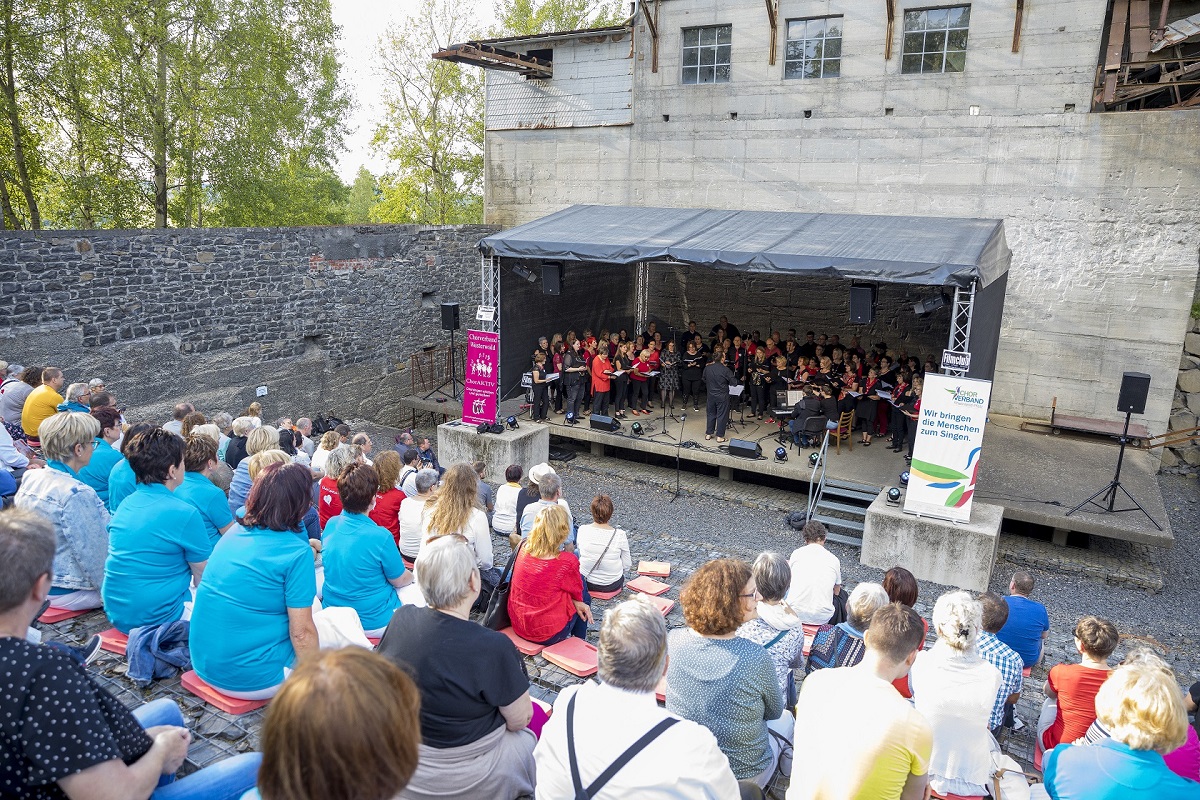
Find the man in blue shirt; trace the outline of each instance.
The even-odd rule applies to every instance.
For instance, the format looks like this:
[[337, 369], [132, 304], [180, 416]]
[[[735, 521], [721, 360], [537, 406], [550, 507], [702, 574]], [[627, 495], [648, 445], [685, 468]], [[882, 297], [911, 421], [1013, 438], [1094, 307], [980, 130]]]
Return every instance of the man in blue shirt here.
[[126, 460], [136, 476], [137, 490], [123, 500], [109, 524], [109, 547], [102, 594], [109, 619], [117, 629], [125, 633], [139, 627], [162, 625], [185, 618], [185, 603], [190, 608], [192, 583], [198, 584], [212, 547], [199, 512], [190, 504], [174, 496], [173, 491], [181, 485], [185, 477], [184, 442], [180, 437], [157, 428], [132, 436], [125, 449]]
[[1008, 619], [997, 635], [998, 639], [1020, 654], [1025, 668], [1033, 667], [1041, 659], [1043, 642], [1049, 633], [1049, 623], [1047, 611], [1044, 605], [1029, 598], [1034, 588], [1034, 579], [1027, 571], [1019, 570], [1014, 573], [1009, 586], [1010, 595], [1004, 599], [1009, 609]]
[[175, 496], [189, 503], [200, 513], [207, 534], [214, 548], [220, 538], [234, 523], [234, 517], [229, 508], [227, 497], [212, 481], [210, 477], [217, 464], [217, 443], [207, 435], [191, 434], [186, 438], [184, 460], [186, 472], [183, 483], [175, 491]]

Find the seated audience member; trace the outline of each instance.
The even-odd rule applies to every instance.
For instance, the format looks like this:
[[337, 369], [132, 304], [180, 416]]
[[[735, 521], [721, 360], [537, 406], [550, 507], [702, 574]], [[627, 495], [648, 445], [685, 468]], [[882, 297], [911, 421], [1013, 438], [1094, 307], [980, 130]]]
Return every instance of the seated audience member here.
[[585, 640], [588, 625], [592, 620], [591, 608], [586, 600], [577, 555], [561, 550], [569, 534], [569, 519], [566, 512], [558, 505], [550, 505], [539, 511], [528, 539], [519, 549], [513, 570], [508, 607], [514, 633], [527, 640], [539, 644], [553, 644], [572, 636]]
[[1096, 719], [1110, 737], [1091, 744], [1067, 743], [1048, 752], [1044, 761], [1044, 783], [1050, 797], [1061, 800], [1193, 800], [1200, 795], [1200, 785], [1172, 772], [1162, 756], [1182, 746], [1187, 738], [1187, 719], [1180, 691], [1170, 670], [1141, 658], [1134, 658], [1131, 663], [1120, 665], [1100, 687], [1094, 698]]
[[489, 598], [500, 577], [499, 570], [494, 567], [491, 534], [485, 511], [479, 505], [477, 490], [478, 478], [474, 469], [467, 463], [454, 464], [445, 471], [443, 481], [435, 497], [429, 500], [422, 515], [423, 526], [422, 546], [438, 536], [452, 534], [462, 535], [468, 542], [476, 556], [476, 562], [480, 570], [484, 596]]
[[1043, 689], [1046, 696], [1038, 722], [1038, 747], [1049, 750], [1061, 743], [1072, 743], [1083, 736], [1096, 717], [1095, 698], [1100, 687], [1109, 676], [1110, 670], [1107, 661], [1119, 643], [1119, 635], [1111, 621], [1088, 615], [1077, 621], [1074, 632], [1074, 644], [1081, 657], [1080, 664], [1060, 663], [1051, 668]]
[[486, 465], [484, 461], [476, 461], [471, 464], [473, 470], [477, 476], [477, 495], [480, 506], [485, 510], [490, 524], [491, 517], [494, 511], [495, 505], [495, 492], [485, 479]]
[[213, 441], [217, 449], [216, 463], [207, 475], [211, 482], [215, 485], [224, 493], [228, 492], [232, 479], [233, 471], [224, 460], [220, 452], [220, 443], [222, 436], [219, 427], [211, 422], [204, 425], [196, 426], [193, 430], [194, 434], [206, 436]]
[[398, 548], [407, 565], [411, 567], [414, 563], [422, 545], [428, 502], [434, 497], [438, 479], [437, 473], [433, 470], [419, 470], [413, 481], [414, 494], [405, 493], [405, 499], [401, 502], [399, 516], [399, 532]]
[[242, 523], [223, 536], [197, 591], [191, 630], [191, 651], [194, 668], [201, 678], [225, 694], [244, 699], [264, 699], [273, 697], [299, 657], [316, 652], [319, 645], [312, 607], [317, 592], [313, 553], [307, 543], [295, 535], [310, 501], [310, 475], [302, 465], [268, 465], [251, 489]]
[[[707, 728], [657, 707], [654, 690], [667, 669], [667, 627], [661, 614], [646, 601], [635, 599], [621, 603], [605, 614], [599, 637], [598, 670], [599, 683], [589, 682], [564, 688], [555, 702], [555, 712], [545, 726], [534, 754], [537, 764], [537, 799], [546, 800], [576, 796], [571, 765], [576, 765], [580, 781], [594, 800], [621, 800], [638, 797], [714, 800], [761, 796], [756, 785], [739, 785], [713, 734]], [[657, 735], [629, 762], [600, 785], [593, 785], [645, 734], [657, 731]]]
[[402, 466], [399, 478], [399, 486], [405, 492], [406, 496], [412, 496], [417, 493], [415, 480], [417, 474], [422, 468], [419, 452], [414, 448], [407, 448], [401, 454]]
[[137, 423], [129, 427], [122, 440], [120, 450], [123, 458], [113, 466], [108, 476], [108, 498], [105, 504], [110, 515], [114, 514], [122, 502], [137, 490], [137, 479], [127, 457], [129, 444], [133, 438], [140, 434], [157, 429], [152, 423]]
[[391, 533], [394, 542], [398, 543], [400, 534], [399, 523], [400, 506], [406, 496], [398, 487], [397, 482], [400, 469], [400, 457], [393, 449], [379, 454], [373, 463], [379, 480], [376, 492], [375, 502], [369, 513], [371, 520]]
[[354, 435], [351, 440], [351, 445], [359, 448], [363, 464], [373, 465], [370, 455], [372, 448], [372, 443], [367, 433], [361, 432]]
[[7, 798], [98, 798], [119, 797], [124, 799], [212, 797], [213, 786], [222, 786], [228, 798], [252, 788], [261, 757], [254, 752], [229, 758], [176, 781], [175, 773], [185, 759], [191, 738], [179, 708], [172, 700], [160, 699], [131, 711], [99, 685], [79, 662], [57, 648], [35, 646], [25, 640], [25, 634], [50, 592], [57, 545], [52, 526], [38, 514], [20, 509], [0, 513], [0, 558], [6, 569], [0, 596], [0, 669], [6, 676], [7, 685], [0, 701], [0, 734], [6, 744], [0, 753], [0, 795]]
[[989, 731], [989, 720], [1003, 681], [999, 671], [979, 655], [977, 643], [982, 624], [982, 605], [967, 592], [953, 591], [938, 597], [933, 614], [933, 624], [938, 637], [933, 647], [920, 653], [913, 664], [910, 677], [915, 706], [933, 729], [933, 745], [929, 768], [929, 784], [935, 792], [970, 796], [985, 795], [993, 772], [991, 753], [996, 744]]
[[213, 415], [208, 424], [216, 425], [218, 438], [218, 451], [220, 462], [225, 463], [226, 450], [231, 440], [233, 417], [226, 412], [222, 411]]
[[70, 412], [90, 413], [91, 394], [87, 383], [75, 383], [68, 386], [63, 401], [56, 406], [57, 413]]
[[232, 469], [236, 469], [241, 460], [248, 456], [247, 447], [248, 434], [256, 428], [252, 420], [246, 417], [238, 417], [232, 421], [230, 442], [226, 445], [225, 461]]
[[825, 548], [826, 532], [825, 526], [817, 520], [811, 520], [804, 527], [803, 534], [806, 544], [792, 552], [789, 562], [791, 573], [791, 583], [786, 598], [788, 605], [796, 612], [802, 623], [821, 625], [840, 621], [835, 618], [835, 596], [841, 594], [842, 580], [839, 559]]
[[396, 590], [412, 582], [412, 574], [406, 570], [390, 533], [366, 516], [374, 502], [379, 479], [374, 467], [366, 464], [351, 463], [338, 477], [338, 488], [343, 508], [340, 514], [329, 521], [322, 539], [322, 560], [324, 571], [323, 603], [327, 607], [349, 607], [355, 610], [368, 636], [380, 636], [395, 610], [401, 606]]
[[163, 430], [165, 430], [175, 435], [182, 437], [182, 427], [184, 418], [195, 411], [194, 407], [191, 403], [185, 402], [181, 402], [174, 407], [172, 414], [172, 419], [161, 426]]
[[105, 578], [105, 563], [109, 542], [109, 515], [96, 492], [77, 477], [80, 470], [86, 467], [93, 455], [93, 441], [101, 424], [89, 414], [66, 412], [48, 417], [39, 427], [39, 436], [47, 463], [46, 468], [27, 472], [14, 500], [15, 507], [40, 513], [52, 524], [57, 540], [53, 573], [49, 596], [51, 607], [72, 610], [94, 609], [102, 606], [100, 590]]
[[316, 444], [312, 438], [312, 419], [305, 417], [301, 417], [296, 420], [295, 429], [301, 436], [297, 446], [311, 458], [315, 452]]
[[750, 567], [739, 560], [723, 559], [704, 563], [686, 582], [680, 595], [684, 616], [690, 630], [675, 630], [670, 635], [670, 656], [667, 674], [666, 709], [711, 729], [736, 778], [752, 780], [758, 787], [765, 787], [779, 765], [788, 774], [791, 765], [779, 764], [780, 753], [791, 744], [794, 720], [784, 707], [783, 697], [772, 659], [760, 645], [736, 635], [738, 628], [756, 615], [756, 586]]
[[[518, 493], [515, 508], [515, 521], [513, 530], [508, 535], [511, 546], [515, 548], [522, 537], [521, 527], [520, 523], [526, 508], [532, 503], [538, 502], [540, 498], [540, 492], [536, 478], [543, 474], [540, 468], [544, 465], [537, 465], [529, 471], [529, 485]], [[545, 469], [553, 472], [547, 463]]]
[[180, 434], [185, 439], [191, 434], [196, 427], [207, 423], [207, 420], [203, 413], [193, 411], [182, 419]]
[[834, 625], [824, 625], [818, 628], [812, 643], [806, 669], [808, 673], [821, 669], [854, 666], [862, 659], [865, 648], [864, 634], [874, 613], [888, 603], [887, 594], [879, 584], [864, 582], [857, 585], [847, 600], [847, 621]]
[[520, 520], [520, 537], [527, 538], [540, 511], [547, 507], [557, 505], [566, 511], [570, 533], [569, 542], [574, 543], [574, 519], [568, 504], [562, 497], [562, 484], [561, 479], [548, 464], [539, 464], [530, 470], [529, 476], [531, 483], [536, 484], [538, 491], [538, 501], [530, 503], [522, 510]]
[[437, 471], [440, 477], [444, 474], [445, 470], [439, 463], [435, 452], [432, 446], [431, 440], [427, 437], [423, 437], [420, 441], [420, 445], [418, 450], [422, 464]]
[[25, 473], [29, 470], [35, 470], [45, 466], [45, 462], [26, 453], [30, 452], [24, 446], [19, 450], [8, 428], [0, 423], [0, 482], [4, 482], [4, 488], [0, 490], [0, 498], [6, 498], [4, 505], [8, 505], [7, 498], [14, 495]]
[[784, 600], [790, 581], [791, 573], [786, 558], [777, 552], [764, 552], [756, 558], [752, 570], [758, 593], [757, 616], [738, 628], [738, 635], [762, 645], [771, 657], [785, 702], [785, 706], [790, 708], [795, 705], [796, 691], [793, 669], [802, 668], [805, 662], [803, 651], [805, 639], [802, 625], [797, 615]]
[[533, 749], [536, 742], [535, 733], [528, 728], [534, 713], [523, 663], [513, 644], [504, 636], [470, 621], [469, 614], [482, 588], [474, 552], [458, 534], [448, 534], [423, 545], [417, 563], [418, 583], [428, 607], [403, 606], [393, 614], [377, 650], [416, 677], [421, 696], [421, 741], [419, 766], [402, 798], [486, 797], [507, 800], [532, 793], [534, 785]]
[[626, 532], [611, 525], [610, 521], [613, 513], [613, 502], [607, 494], [596, 495], [591, 505], [591, 510], [594, 522], [580, 526], [577, 535], [577, 550], [584, 579], [590, 592], [608, 592], [620, 590], [624, 586], [625, 574], [632, 566], [631, 554]]
[[176, 497], [189, 503], [200, 513], [207, 535], [214, 546], [233, 525], [235, 521], [225, 494], [209, 479], [217, 464], [216, 443], [207, 435], [193, 433], [185, 437], [184, 461], [186, 470], [183, 482], [173, 493]]
[[23, 405], [21, 415], [21, 426], [31, 445], [37, 446], [37, 432], [40, 425], [44, 420], [57, 413], [57, 406], [64, 401], [59, 392], [63, 387], [65, 380], [60, 369], [53, 367], [45, 367], [41, 375], [41, 384], [29, 393]]
[[516, 507], [521, 490], [520, 481], [524, 471], [519, 464], [514, 464], [507, 467], [505, 473], [506, 483], [497, 489], [495, 495], [495, 507], [491, 522], [493, 531], [498, 535], [505, 537], [510, 536], [516, 528]]
[[[3, 418], [6, 427], [13, 427], [20, 432], [23, 406], [28, 396], [40, 382], [40, 368], [26, 368], [18, 364], [10, 364], [6, 370], [4, 379], [0, 386], [0, 418]], [[32, 378], [36, 373], [37, 379]]]
[[866, 632], [866, 649], [862, 661], [852, 668], [821, 670], [804, 679], [796, 708], [797, 719], [819, 723], [797, 725], [795, 746], [803, 758], [796, 760], [786, 800], [816, 800], [823, 798], [866, 800], [917, 800], [925, 797], [933, 736], [929, 722], [893, 689], [892, 683], [907, 675], [923, 639], [923, 622], [912, 608], [893, 602], [875, 613]]
[[1001, 673], [1002, 683], [994, 703], [992, 713], [989, 719], [989, 728], [994, 735], [999, 733], [1002, 726], [1012, 727], [1013, 721], [1013, 710], [1019, 698], [1023, 685], [1023, 664], [1020, 656], [997, 638], [996, 633], [1003, 627], [1008, 615], [1008, 607], [1000, 596], [991, 592], [986, 592], [978, 597], [982, 607], [982, 628], [979, 636], [978, 645], [980, 655]]
[[127, 634], [135, 628], [163, 625], [186, 618], [191, 605], [193, 583], [199, 585], [212, 545], [199, 512], [192, 505], [172, 494], [185, 478], [183, 439], [160, 429], [154, 429], [134, 436], [127, 446], [126, 456], [137, 478], [138, 489], [122, 502], [109, 524], [109, 544], [102, 595], [108, 618], [118, 630]]
[[102, 502], [107, 502], [109, 474], [122, 457], [120, 453], [113, 445], [121, 439], [122, 435], [119, 412], [113, 407], [101, 407], [89, 412], [100, 423], [100, 432], [93, 442], [93, 452], [89, 461], [79, 472], [78, 479], [93, 489]]
[[1049, 619], [1045, 606], [1037, 601], [1029, 599], [1034, 587], [1034, 578], [1023, 569], [1013, 573], [1009, 588], [1010, 595], [1004, 598], [1009, 610], [1008, 619], [997, 637], [1021, 656], [1025, 667], [1032, 667], [1040, 661], [1044, 639], [1049, 635]]
[[301, 663], [268, 707], [262, 731], [262, 765], [258, 771], [257, 789], [244, 795], [242, 800], [390, 800], [405, 788], [417, 767], [420, 737], [419, 714], [420, 698], [412, 678], [385, 658], [359, 648], [320, 651]]
[[324, 471], [326, 462], [330, 453], [341, 445], [341, 439], [336, 431], [331, 430], [325, 432], [322, 436], [319, 443], [312, 456], [310, 464], [313, 471], [320, 472]]
[[[231, 514], [236, 514], [238, 509], [242, 507], [249, 493], [252, 482], [248, 472], [249, 464], [244, 457], [235, 468], [231, 482], [227, 503]], [[262, 426], [251, 431], [247, 438], [246, 447], [247, 457], [267, 450], [278, 449], [279, 443], [279, 430], [271, 426]]]
[[349, 465], [358, 461], [358, 455], [353, 447], [342, 445], [335, 449], [326, 460], [325, 469], [325, 474], [318, 483], [318, 492], [317, 507], [320, 524], [322, 531], [331, 518], [341, 513], [342, 506], [337, 487], [337, 480], [343, 470]]

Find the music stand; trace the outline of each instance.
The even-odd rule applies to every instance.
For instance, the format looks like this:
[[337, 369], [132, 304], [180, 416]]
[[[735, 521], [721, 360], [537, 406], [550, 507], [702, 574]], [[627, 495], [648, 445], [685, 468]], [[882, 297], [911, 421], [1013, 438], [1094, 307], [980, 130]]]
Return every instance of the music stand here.
[[[739, 386], [729, 386], [729, 392], [730, 402], [732, 403], [733, 398], [740, 398], [746, 388], [743, 384]], [[727, 410], [727, 429], [731, 430], [736, 433], [740, 433], [739, 425], [732, 420], [732, 406]], [[740, 424], [744, 426], [744, 415]]]
[[[1128, 434], [1132, 412], [1127, 411], [1124, 429], [1119, 439], [1119, 451], [1114, 478], [1105, 486], [1066, 512], [1064, 516], [1069, 516], [1090, 504], [1100, 508], [1103, 512], [1116, 513], [1132, 511], [1141, 511], [1160, 532], [1164, 529], [1138, 502], [1122, 484], [1120, 478], [1126, 446], [1129, 439]], [[1120, 508], [1115, 508], [1118, 489], [1132, 503], [1134, 507]], [[1095, 501], [1099, 496], [1100, 502]]]
[[681, 412], [679, 420], [680, 424], [680, 434], [677, 440], [676, 459], [676, 484], [674, 492], [670, 502], [674, 502], [679, 496], [681, 492], [681, 482], [680, 449], [682, 444], [685, 428], [686, 412]]
[[665, 403], [663, 403], [663, 414], [661, 422], [661, 430], [650, 435], [648, 438], [654, 438], [662, 436], [678, 441], [676, 438], [669, 434], [666, 423], [667, 417], [667, 408]]

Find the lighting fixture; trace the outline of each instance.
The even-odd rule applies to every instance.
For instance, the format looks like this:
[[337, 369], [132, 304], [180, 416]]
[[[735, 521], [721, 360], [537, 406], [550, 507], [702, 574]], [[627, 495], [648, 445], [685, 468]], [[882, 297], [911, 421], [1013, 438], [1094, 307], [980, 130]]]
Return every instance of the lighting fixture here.
[[901, 498], [901, 490], [897, 487], [892, 487], [887, 491], [886, 500], [887, 504], [892, 505], [898, 505]]
[[511, 415], [506, 418], [506, 422], [508, 429], [513, 430], [518, 429], [519, 426], [517, 416]]
[[787, 461], [788, 458], [787, 449], [781, 446], [775, 450], [775, 458], [776, 462], [782, 463]]

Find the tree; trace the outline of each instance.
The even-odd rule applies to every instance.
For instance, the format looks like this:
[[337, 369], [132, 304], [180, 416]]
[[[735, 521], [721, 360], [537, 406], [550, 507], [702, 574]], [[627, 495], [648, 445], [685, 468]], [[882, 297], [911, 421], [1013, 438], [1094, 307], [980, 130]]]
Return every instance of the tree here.
[[379, 43], [380, 75], [384, 83], [385, 119], [376, 127], [374, 143], [384, 148], [395, 167], [380, 178], [382, 195], [374, 215], [379, 221], [454, 224], [478, 222], [482, 220], [483, 123], [482, 77], [476, 70], [430, 57], [432, 53], [450, 44], [477, 38], [475, 22], [456, 0], [423, 0], [420, 9], [401, 23], [390, 27]]
[[346, 222], [353, 224], [366, 223], [372, 221], [372, 211], [376, 204], [379, 191], [378, 184], [374, 175], [365, 167], [360, 167], [358, 171], [354, 182], [350, 189], [346, 212]]
[[621, 0], [523, 0], [496, 0], [494, 7], [497, 21], [496, 36], [518, 36], [602, 26], [616, 24], [623, 18]]

